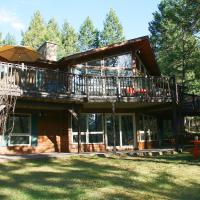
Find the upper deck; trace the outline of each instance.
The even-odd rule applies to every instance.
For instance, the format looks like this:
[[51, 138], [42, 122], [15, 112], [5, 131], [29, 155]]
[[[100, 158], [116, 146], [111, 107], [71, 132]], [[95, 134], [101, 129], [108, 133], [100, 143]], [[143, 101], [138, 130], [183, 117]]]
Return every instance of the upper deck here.
[[80, 102], [111, 102], [115, 101], [126, 102], [172, 102], [172, 92], [173, 84], [169, 77], [163, 77], [145, 76], [147, 77], [137, 76], [133, 77], [127, 76], [113, 76], [81, 74], [67, 73], [58, 69], [54, 70], [50, 69], [26, 66], [24, 65], [0, 62], [0, 75], [1, 91], [8, 90], [8, 84], [10, 91], [20, 91], [20, 98], [38, 99], [43, 100], [48, 99], [49, 101]]

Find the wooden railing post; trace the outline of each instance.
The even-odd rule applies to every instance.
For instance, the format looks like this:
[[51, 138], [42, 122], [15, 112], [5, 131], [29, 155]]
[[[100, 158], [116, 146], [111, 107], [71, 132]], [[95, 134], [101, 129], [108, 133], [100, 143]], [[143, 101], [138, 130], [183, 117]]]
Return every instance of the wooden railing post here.
[[89, 86], [88, 82], [88, 78], [89, 77], [85, 76], [86, 82], [86, 95], [88, 100], [89, 96], [89, 90], [88, 86]]

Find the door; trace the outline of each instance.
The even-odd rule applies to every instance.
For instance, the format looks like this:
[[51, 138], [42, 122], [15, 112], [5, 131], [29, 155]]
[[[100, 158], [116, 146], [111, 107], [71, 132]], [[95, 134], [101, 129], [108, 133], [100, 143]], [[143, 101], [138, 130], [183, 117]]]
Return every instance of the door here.
[[[127, 115], [123, 114], [125, 115], [115, 115], [115, 121], [116, 139], [116, 146], [124, 146], [133, 145], [134, 137], [134, 132], [135, 130], [133, 125], [134, 123], [133, 118], [134, 120], [133, 115]], [[107, 142], [107, 146], [114, 146], [114, 139], [113, 134], [114, 136], [113, 127], [113, 118], [111, 114], [106, 116], [106, 126]]]
[[[112, 115], [107, 115], [106, 118], [106, 124], [107, 140], [107, 145], [110, 146], [114, 146], [114, 139], [113, 135], [114, 137], [113, 126], [113, 119]], [[116, 146], [120, 146], [120, 130], [119, 123], [120, 119], [119, 121], [120, 117], [117, 115], [115, 115], [115, 124], [116, 140]]]

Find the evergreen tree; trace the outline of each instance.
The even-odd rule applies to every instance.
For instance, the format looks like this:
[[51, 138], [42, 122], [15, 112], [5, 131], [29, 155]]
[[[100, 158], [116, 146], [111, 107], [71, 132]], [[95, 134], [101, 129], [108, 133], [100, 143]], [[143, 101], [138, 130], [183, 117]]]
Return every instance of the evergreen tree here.
[[95, 29], [95, 48], [101, 47], [100, 46], [100, 31], [97, 29]]
[[3, 45], [2, 33], [0, 31], [0, 45]]
[[46, 27], [45, 38], [46, 41], [57, 43], [60, 43], [61, 40], [59, 27], [55, 19], [56, 18], [51, 18], [48, 22]]
[[54, 18], [51, 18], [47, 24], [46, 29], [45, 40], [51, 42], [56, 43], [58, 46], [57, 54], [57, 58], [59, 59], [62, 53], [62, 48], [61, 33], [59, 29], [59, 28], [58, 24]]
[[87, 17], [85, 21], [83, 23], [80, 28], [79, 35], [79, 46], [81, 51], [84, 51], [89, 49], [96, 48], [97, 46], [97, 40], [96, 42], [97, 37], [97, 35], [96, 37], [97, 32], [94, 27], [92, 20], [88, 17]]
[[105, 46], [111, 44], [121, 42], [125, 40], [124, 31], [123, 33], [123, 28], [116, 13], [113, 9], [110, 9], [109, 13], [107, 15], [104, 23], [104, 27], [102, 32], [101, 34], [101, 38], [100, 42], [101, 46]]
[[22, 33], [22, 44], [26, 46], [30, 46], [36, 49], [44, 42], [45, 42], [46, 30], [46, 26], [42, 17], [40, 13], [40, 11], [36, 11], [34, 14], [27, 31], [24, 33]]
[[64, 56], [65, 56], [78, 52], [78, 36], [73, 27], [69, 25], [70, 24], [66, 21], [65, 21], [62, 28], [61, 32], [62, 48], [61, 57]]
[[[184, 0], [162, 0], [158, 7], [158, 11], [153, 14], [154, 18], [152, 22], [149, 23], [149, 28], [151, 35], [151, 40], [155, 48], [156, 54], [158, 58], [158, 63], [160, 66], [163, 74], [170, 75], [174, 75], [178, 76], [178, 81], [189, 88], [191, 92], [195, 91], [199, 91], [200, 87], [198, 72], [200, 68], [200, 51], [199, 40], [195, 35], [199, 33], [200, 23], [199, 17], [200, 13], [197, 11], [200, 9], [200, 5], [194, 1]], [[192, 83], [196, 83], [193, 89], [191, 86]]]
[[2, 41], [2, 45], [16, 45], [16, 40], [13, 34], [12, 36], [10, 33], [7, 33], [5, 37]]

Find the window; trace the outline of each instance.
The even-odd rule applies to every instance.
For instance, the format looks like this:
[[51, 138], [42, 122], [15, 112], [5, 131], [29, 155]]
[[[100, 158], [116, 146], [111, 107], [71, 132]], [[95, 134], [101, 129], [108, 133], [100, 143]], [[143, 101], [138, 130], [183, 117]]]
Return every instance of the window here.
[[[78, 133], [74, 133], [73, 136], [73, 143], [78, 143]], [[81, 134], [81, 143], [86, 143], [86, 135]]]
[[121, 118], [121, 123], [122, 139], [122, 145], [128, 145], [130, 144], [129, 141], [133, 140], [133, 117], [130, 115], [122, 115]]
[[157, 128], [157, 119], [155, 117], [147, 115], [140, 115], [139, 118], [139, 125], [138, 123], [139, 130], [139, 134], [140, 132], [138, 140], [140, 141], [144, 141], [146, 140], [148, 141], [157, 140], [158, 129]]
[[102, 143], [103, 141], [103, 134], [89, 134], [89, 143]]
[[[114, 121], [112, 115], [109, 115], [105, 118], [107, 118], [106, 121], [107, 137], [108, 146], [114, 146], [114, 137], [113, 139], [114, 134], [113, 125]], [[121, 116], [117, 115], [115, 117], [115, 126], [116, 142], [116, 146], [120, 146], [120, 117]]]
[[12, 132], [8, 137], [8, 143], [10, 146], [19, 145], [31, 145], [31, 115], [19, 114], [15, 114], [14, 116], [10, 116], [8, 120], [8, 128], [11, 127], [12, 127], [12, 123], [14, 122], [14, 126]]
[[109, 67], [109, 69], [105, 70], [105, 75], [108, 76], [117, 76], [115, 75], [122, 76], [131, 76], [133, 75], [132, 70], [132, 55], [129, 53], [125, 53], [127, 54], [117, 55], [112, 57], [106, 58], [104, 59], [104, 63], [105, 67]]
[[102, 129], [102, 114], [89, 114], [88, 117], [88, 124], [89, 132], [100, 132], [104, 131]]
[[[89, 144], [94, 143], [103, 143], [103, 118], [102, 114], [96, 113], [91, 113], [89, 114], [81, 114], [80, 124], [81, 138], [81, 143]], [[72, 127], [73, 137], [72, 139], [73, 143], [78, 143], [78, 123], [76, 119], [72, 118]]]
[[95, 60], [87, 62], [87, 74], [89, 74], [97, 76], [97, 75], [100, 76], [101, 74], [101, 60]]
[[[85, 114], [81, 114], [80, 117], [80, 131], [83, 132], [87, 132], [87, 128], [86, 124], [87, 120], [87, 115]], [[77, 120], [73, 118], [72, 123], [72, 128], [73, 132], [78, 132], [78, 121]]]

